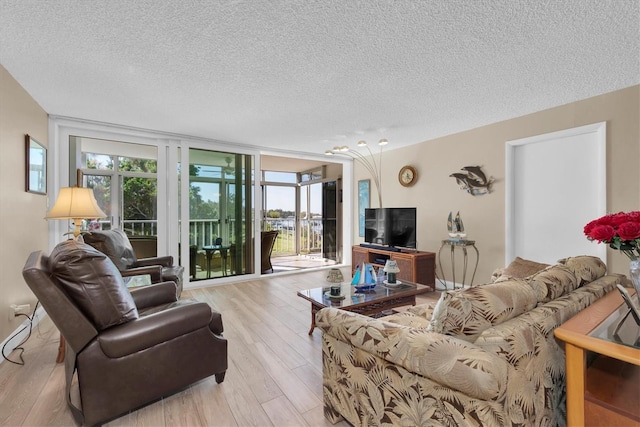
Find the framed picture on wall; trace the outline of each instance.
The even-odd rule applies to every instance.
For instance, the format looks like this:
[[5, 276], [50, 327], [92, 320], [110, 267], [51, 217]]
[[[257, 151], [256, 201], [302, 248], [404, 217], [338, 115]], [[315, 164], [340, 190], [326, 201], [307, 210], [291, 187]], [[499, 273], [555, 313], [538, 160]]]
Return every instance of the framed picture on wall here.
[[25, 137], [25, 151], [26, 164], [25, 166], [26, 175], [25, 191], [38, 194], [47, 194], [47, 151], [45, 147], [36, 140], [27, 134]]
[[360, 237], [363, 237], [365, 233], [365, 209], [370, 207], [370, 180], [358, 180], [358, 212], [359, 234]]

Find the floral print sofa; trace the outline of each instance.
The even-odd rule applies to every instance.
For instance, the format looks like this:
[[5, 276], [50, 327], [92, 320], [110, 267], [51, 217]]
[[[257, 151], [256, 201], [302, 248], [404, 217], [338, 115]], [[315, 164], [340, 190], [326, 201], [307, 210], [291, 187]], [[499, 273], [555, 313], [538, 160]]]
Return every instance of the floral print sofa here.
[[502, 274], [492, 283], [475, 287], [443, 292], [435, 307], [420, 304], [406, 312], [376, 319], [333, 308], [325, 308], [317, 313], [316, 324], [323, 330], [323, 388], [325, 417], [334, 424], [344, 418], [353, 425], [460, 426], [546, 426], [565, 425], [565, 376], [564, 353], [553, 336], [554, 329], [624, 281], [624, 275], [606, 275], [606, 267], [600, 259], [586, 256], [565, 259], [523, 279]]

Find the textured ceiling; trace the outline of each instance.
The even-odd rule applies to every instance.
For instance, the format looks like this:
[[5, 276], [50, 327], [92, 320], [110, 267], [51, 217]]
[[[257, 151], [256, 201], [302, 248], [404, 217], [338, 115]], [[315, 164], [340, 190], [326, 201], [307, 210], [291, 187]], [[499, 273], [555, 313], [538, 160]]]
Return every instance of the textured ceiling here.
[[334, 146], [388, 138], [391, 148], [416, 143], [601, 94], [640, 83], [640, 0], [561, 0], [557, 1], [469, 0], [368, 0], [237, 0], [233, 1], [157, 0], [74, 1], [0, 0], [0, 62], [48, 113], [271, 148], [318, 153]]

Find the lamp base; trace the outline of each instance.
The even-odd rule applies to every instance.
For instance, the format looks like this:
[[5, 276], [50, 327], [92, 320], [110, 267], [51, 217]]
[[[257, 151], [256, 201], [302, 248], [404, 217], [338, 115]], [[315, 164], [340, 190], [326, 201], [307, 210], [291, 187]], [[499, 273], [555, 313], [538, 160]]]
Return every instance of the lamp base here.
[[75, 228], [73, 232], [74, 238], [77, 238], [80, 234], [81, 236], [82, 226], [82, 222], [83, 220], [79, 218], [74, 218], [73, 220]]

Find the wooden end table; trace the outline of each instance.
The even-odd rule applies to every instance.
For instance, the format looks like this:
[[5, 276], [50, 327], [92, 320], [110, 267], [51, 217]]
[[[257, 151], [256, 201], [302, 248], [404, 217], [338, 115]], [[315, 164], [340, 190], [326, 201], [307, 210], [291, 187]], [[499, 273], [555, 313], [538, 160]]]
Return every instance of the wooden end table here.
[[398, 285], [393, 287], [382, 284], [378, 284], [374, 289], [365, 291], [358, 291], [348, 283], [341, 285], [341, 294], [344, 299], [328, 298], [329, 286], [297, 291], [297, 295], [311, 302], [311, 327], [309, 331], [310, 336], [315, 328], [315, 314], [320, 310], [327, 307], [334, 307], [364, 315], [376, 317], [386, 310], [397, 307], [416, 304], [416, 296], [420, 294], [434, 291], [433, 287], [403, 281]]
[[[640, 348], [638, 344], [640, 328], [629, 315], [615, 335], [617, 326], [627, 310], [618, 291], [614, 290], [579, 313], [554, 330], [554, 335], [565, 343], [566, 361], [567, 401], [567, 426], [640, 425], [640, 400], [638, 396], [640, 377]], [[597, 358], [589, 363], [595, 354]]]

